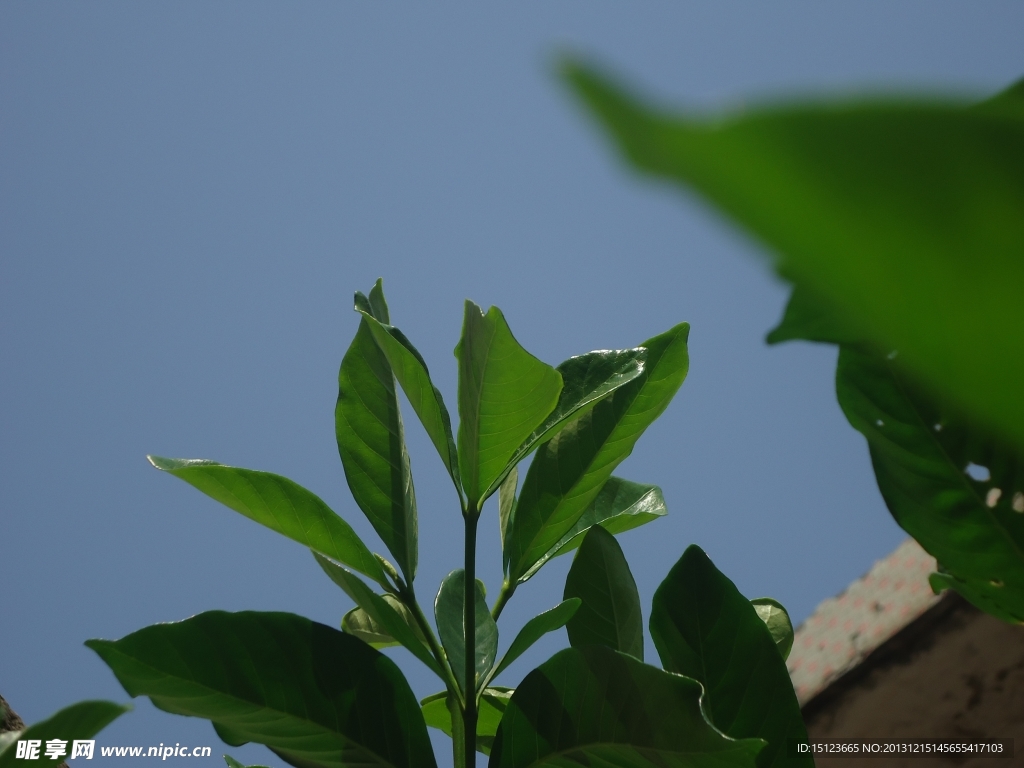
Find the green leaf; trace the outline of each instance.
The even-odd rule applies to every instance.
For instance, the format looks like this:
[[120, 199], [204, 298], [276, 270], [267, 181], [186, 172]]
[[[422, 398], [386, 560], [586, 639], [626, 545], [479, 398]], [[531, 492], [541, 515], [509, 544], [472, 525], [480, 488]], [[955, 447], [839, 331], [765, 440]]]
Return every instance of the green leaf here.
[[499, 531], [503, 549], [509, 522], [514, 512], [518, 482], [518, 466], [513, 466], [499, 488]]
[[[1003, 619], [1019, 623], [1024, 621], [1024, 454], [1002, 440], [997, 434], [979, 427], [955, 408], [921, 388], [899, 365], [903, 353], [894, 358], [846, 346], [841, 349], [836, 378], [838, 401], [851, 424], [867, 438], [879, 489], [896, 521], [949, 571], [936, 581], [955, 589], [979, 607]], [[988, 473], [986, 480], [972, 478], [967, 472], [971, 465]]]
[[367, 316], [376, 308], [381, 322], [389, 320], [379, 280], [369, 300], [357, 293], [355, 303], [356, 309], [365, 311], [356, 334], [342, 361], [339, 373], [339, 394], [335, 414], [336, 437], [347, 482], [355, 500], [396, 560], [408, 583], [413, 582], [417, 564], [417, 514], [409, 456], [406, 447], [393, 370], [384, 351], [377, 344]]
[[481, 583], [476, 582], [475, 629], [475, 663], [477, 679], [467, 686], [465, 667], [466, 662], [464, 608], [465, 570], [457, 569], [448, 574], [442, 582], [435, 601], [435, 618], [439, 635], [451, 667], [463, 691], [475, 691], [478, 682], [483, 680], [495, 661], [498, 639], [498, 628], [488, 609]]
[[563, 599], [579, 598], [583, 603], [566, 625], [570, 643], [574, 647], [601, 645], [629, 654], [642, 661], [644, 644], [642, 616], [638, 590], [622, 551], [613, 535], [598, 525], [591, 528], [584, 538], [567, 575]]
[[[476, 747], [479, 752], [489, 755], [499, 724], [513, 690], [508, 688], [488, 687], [483, 690], [479, 703]], [[449, 695], [446, 691], [429, 696], [421, 701], [421, 707], [427, 725], [442, 731], [453, 738], [451, 706], [448, 700]]]
[[354, 765], [402, 768], [436, 768], [435, 760], [418, 703], [401, 672], [390, 659], [354, 637], [293, 614], [213, 611], [180, 622], [150, 626], [116, 641], [92, 640], [87, 643], [110, 667], [131, 696], [147, 695], [158, 708], [172, 713], [209, 719], [239, 738], [264, 744], [293, 766], [341, 768]]
[[[346, 613], [341, 622], [342, 631], [357, 637], [365, 642], [378, 649], [401, 645], [379, 622], [375, 621], [365, 609], [358, 607]], [[426, 640], [417, 624], [411, 611], [396, 596], [389, 594], [385, 594], [380, 597], [398, 614], [421, 642], [426, 647]]]
[[275, 474], [233, 467], [202, 459], [170, 459], [151, 455], [147, 457], [152, 465], [187, 482], [228, 507], [277, 532], [348, 566], [387, 587], [387, 579], [379, 563], [349, 525], [314, 494], [291, 480]]
[[[58, 761], [45, 757], [46, 741], [56, 739], [66, 741], [66, 757], [71, 757], [75, 740], [90, 740], [118, 717], [131, 709], [131, 707], [100, 700], [90, 700], [77, 703], [60, 710], [46, 719], [32, 725], [17, 733], [10, 743], [0, 750], [0, 768], [12, 768], [19, 765], [33, 765], [43, 761], [56, 766]], [[38, 760], [18, 759], [15, 741], [20, 740], [36, 740], [41, 741]]]
[[687, 338], [690, 325], [683, 323], [643, 343], [648, 352], [644, 369], [640, 376], [619, 388], [581, 416], [573, 420], [549, 441], [540, 446], [526, 475], [506, 542], [509, 582], [522, 582], [536, 563], [560, 544], [597, 496], [616, 466], [628, 456], [642, 433], [666, 408], [685, 378], [688, 368]]
[[657, 486], [636, 483], [612, 476], [573, 526], [552, 549], [538, 560], [521, 579], [527, 581], [550, 559], [577, 549], [592, 526], [599, 525], [611, 533], [617, 534], [637, 527], [667, 514], [667, 510], [661, 489]]
[[768, 628], [753, 605], [742, 596], [731, 581], [718, 570], [699, 547], [690, 545], [655, 593], [650, 622], [650, 630], [665, 670], [697, 679], [705, 688], [704, 707], [711, 721], [732, 738], [759, 737], [769, 743], [758, 758], [758, 768], [773, 766], [814, 766], [813, 758], [787, 758], [786, 752], [787, 739], [806, 740], [807, 736], [797, 700], [785, 663]]
[[794, 639], [794, 629], [787, 611], [782, 604], [771, 598], [752, 598], [751, 603], [754, 607], [757, 614], [766, 625], [783, 659], [786, 660], [792, 648]]
[[443, 671], [427, 647], [421, 634], [410, 621], [411, 616], [408, 611], [398, 612], [386, 598], [376, 594], [357, 577], [345, 569], [318, 554], [313, 553], [317, 562], [328, 576], [363, 610], [376, 626], [407, 649], [443, 680], [445, 677]]
[[246, 766], [242, 763], [229, 755], [223, 755], [225, 761], [229, 768], [268, 768], [267, 766], [259, 765], [254, 765]]
[[628, 766], [632, 768], [662, 768], [670, 765], [689, 768], [752, 768], [763, 742], [756, 739], [733, 740], [724, 735], [708, 722], [701, 709], [702, 686], [694, 680], [662, 671], [603, 646], [564, 649], [528, 675], [513, 694], [498, 729], [489, 764], [490, 768], [527, 768], [583, 766]]
[[745, 111], [731, 118], [698, 119], [654, 110], [584, 66], [569, 64], [565, 77], [629, 160], [639, 171], [682, 184], [698, 193], [771, 248], [778, 273], [813, 292], [882, 349], [899, 349], [906, 368], [986, 426], [1024, 448], [1024, 328], [1019, 311], [1024, 285], [1024, 107], [1020, 85], [983, 105], [903, 99], [780, 106]]
[[543, 612], [529, 620], [520, 631], [493, 672], [490, 677], [494, 678], [510, 665], [538, 640], [544, 635], [565, 626], [577, 611], [583, 602], [578, 598], [568, 598], [553, 608]]
[[793, 290], [779, 325], [768, 334], [766, 340], [770, 345], [792, 340], [803, 340], [817, 342], [839, 344], [865, 344], [867, 340], [855, 326], [837, 314], [834, 308], [815, 297], [808, 289], [797, 285]]
[[496, 489], [509, 469], [509, 463], [516, 451], [555, 408], [562, 388], [562, 379], [557, 371], [528, 353], [514, 338], [500, 310], [492, 306], [485, 315], [474, 303], [466, 301], [462, 338], [454, 351], [459, 361], [459, 410], [458, 453], [463, 486], [471, 506], [475, 508]]

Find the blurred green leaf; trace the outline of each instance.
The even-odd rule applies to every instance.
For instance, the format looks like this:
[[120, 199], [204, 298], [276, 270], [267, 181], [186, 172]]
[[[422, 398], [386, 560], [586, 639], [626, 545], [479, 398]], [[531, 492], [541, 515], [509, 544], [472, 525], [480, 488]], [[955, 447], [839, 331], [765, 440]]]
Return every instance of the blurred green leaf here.
[[585, 535], [593, 525], [599, 525], [611, 533], [617, 534], [647, 523], [667, 514], [667, 510], [661, 490], [658, 486], [636, 483], [613, 476], [606, 481], [601, 490], [574, 525], [551, 550], [542, 557], [527, 571], [522, 580], [527, 580], [552, 558], [565, 554], [579, 547]]
[[711, 721], [732, 738], [760, 737], [769, 743], [757, 760], [758, 768], [773, 766], [814, 766], [813, 757], [786, 757], [786, 739], [806, 740], [807, 736], [797, 699], [784, 661], [768, 628], [753, 605], [741, 595], [732, 582], [716, 568], [699, 547], [690, 545], [655, 593], [650, 622], [651, 634], [665, 669], [698, 680], [705, 688], [703, 704]]
[[474, 303], [466, 301], [462, 338], [455, 351], [459, 364], [459, 412], [458, 451], [462, 482], [469, 503], [476, 507], [496, 489], [507, 473], [509, 462], [519, 447], [541, 425], [556, 406], [562, 387], [561, 377], [557, 371], [528, 353], [514, 338], [500, 310], [491, 306], [486, 315]]
[[275, 474], [233, 467], [202, 459], [171, 459], [151, 455], [147, 457], [152, 465], [185, 481], [226, 506], [275, 531], [348, 566], [387, 587], [387, 579], [379, 563], [349, 525], [314, 494], [291, 480]]
[[448, 574], [442, 582], [435, 600], [435, 618], [439, 635], [453, 671], [464, 692], [476, 690], [477, 683], [483, 680], [495, 662], [498, 640], [498, 628], [488, 609], [481, 581], [476, 583], [475, 628], [475, 663], [477, 679], [467, 686], [465, 667], [466, 662], [464, 611], [465, 570], [457, 569]]
[[300, 767], [342, 768], [358, 764], [400, 768], [436, 768], [436, 764], [419, 706], [400, 670], [388, 658], [356, 638], [292, 614], [213, 611], [180, 622], [150, 626], [116, 641], [92, 640], [87, 643], [108, 664], [130, 695], [148, 695], [156, 707], [168, 712], [209, 719], [238, 738], [264, 744], [286, 761]]
[[602, 646], [564, 649], [529, 674], [514, 692], [497, 731], [489, 764], [490, 768], [529, 768], [583, 766], [619, 766], [633, 768], [663, 768], [668, 765], [690, 768], [752, 768], [763, 742], [756, 739], [732, 740], [721, 733], [708, 722], [701, 709], [702, 686], [694, 680], [662, 671]]
[[[90, 740], [118, 717], [131, 710], [131, 706], [119, 705], [109, 701], [91, 700], [77, 703], [62, 709], [44, 720], [31, 725], [19, 732], [11, 732], [14, 736], [9, 742], [0, 746], [0, 768], [36, 765], [43, 761], [56, 766], [56, 761], [45, 756], [46, 741], [56, 739], [66, 741], [66, 755], [60, 759], [71, 758], [74, 740]], [[17, 758], [16, 742], [18, 740], [37, 740], [41, 742], [38, 759], [33, 760]]]
[[522, 582], [536, 563], [554, 549], [571, 530], [601, 490], [616, 466], [628, 456], [642, 433], [666, 408], [685, 378], [688, 368], [687, 338], [690, 325], [683, 323], [643, 343], [647, 356], [643, 372], [564, 427], [554, 438], [540, 446], [527, 472], [506, 539], [505, 549], [510, 583]]
[[[477, 751], [489, 756], [495, 734], [513, 689], [497, 687], [488, 687], [483, 690], [479, 701], [477, 732]], [[440, 692], [421, 700], [421, 707], [427, 725], [442, 731], [453, 738], [451, 706], [447, 692]]]
[[642, 615], [638, 590], [622, 551], [613, 535], [599, 525], [592, 527], [584, 538], [569, 570], [563, 594], [564, 599], [579, 598], [583, 603], [566, 625], [570, 644], [574, 647], [602, 645], [633, 656], [642, 661], [644, 648]]
[[396, 560], [408, 583], [414, 580], [417, 563], [417, 513], [410, 462], [404, 438], [404, 430], [396, 392], [395, 377], [387, 356], [378, 345], [370, 325], [376, 311], [378, 321], [387, 323], [389, 319], [381, 283], [378, 279], [369, 299], [356, 293], [355, 310], [363, 312], [356, 335], [342, 361], [339, 373], [339, 394], [335, 414], [336, 437], [347, 482], [355, 500]]
[[755, 598], [750, 601], [758, 615], [765, 623], [783, 659], [786, 660], [792, 648], [794, 639], [794, 629], [787, 611], [782, 604], [771, 598]]
[[683, 184], [699, 193], [771, 248], [777, 271], [834, 308], [853, 327], [884, 349], [899, 349], [904, 366], [987, 427], [1024, 447], [1024, 327], [1019, 309], [1024, 289], [1024, 89], [1021, 84], [981, 105], [891, 99], [749, 110], [729, 119], [699, 120], [654, 110], [582, 64], [568, 64], [564, 76], [637, 170]]
[[229, 768], [268, 768], [267, 766], [259, 765], [254, 765], [246, 766], [242, 763], [229, 755], [223, 755], [225, 761]]
[[491, 675], [493, 679], [510, 665], [531, 646], [544, 635], [565, 626], [577, 611], [583, 602], [578, 598], [568, 598], [553, 608], [543, 612], [529, 620], [520, 631]]

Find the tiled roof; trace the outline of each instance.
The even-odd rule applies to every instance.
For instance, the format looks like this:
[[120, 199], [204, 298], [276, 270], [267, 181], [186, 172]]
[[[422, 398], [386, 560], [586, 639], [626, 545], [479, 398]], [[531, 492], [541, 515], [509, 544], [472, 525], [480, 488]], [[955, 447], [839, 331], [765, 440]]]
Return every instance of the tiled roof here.
[[868, 654], [934, 605], [940, 598], [931, 592], [927, 579], [930, 573], [936, 570], [936, 561], [913, 540], [908, 539], [886, 558], [877, 562], [866, 575], [854, 582], [841, 595], [823, 601], [809, 618], [796, 630], [794, 644], [787, 663], [799, 701], [802, 706], [840, 676], [855, 666]]

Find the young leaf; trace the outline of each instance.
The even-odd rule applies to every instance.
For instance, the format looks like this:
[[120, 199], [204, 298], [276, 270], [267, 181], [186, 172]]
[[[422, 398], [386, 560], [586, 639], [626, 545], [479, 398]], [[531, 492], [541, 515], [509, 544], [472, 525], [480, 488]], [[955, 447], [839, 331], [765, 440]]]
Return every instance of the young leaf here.
[[261, 524], [316, 551], [341, 562], [384, 586], [388, 583], [380, 564], [350, 526], [318, 497], [289, 479], [275, 474], [233, 467], [202, 459], [170, 459], [151, 455], [147, 457], [152, 465], [187, 482], [219, 502]]
[[[89, 740], [123, 713], [131, 710], [130, 706], [119, 705], [109, 701], [91, 700], [77, 703], [62, 709], [48, 718], [32, 725], [19, 732], [7, 745], [0, 750], [0, 768], [12, 768], [16, 765], [24, 765], [28, 761], [17, 759], [16, 740], [38, 740], [44, 747], [48, 740], [59, 739], [66, 742], [67, 757], [71, 758], [71, 746], [75, 740]], [[45, 754], [41, 748], [39, 758], [45, 760]], [[46, 760], [56, 766], [56, 760]]]
[[490, 676], [492, 680], [509, 666], [531, 646], [545, 634], [561, 628], [570, 620], [583, 602], [578, 598], [568, 598], [553, 608], [538, 615], [529, 620], [520, 631]]
[[[497, 687], [488, 687], [483, 690], [479, 703], [477, 729], [477, 751], [489, 756], [495, 734], [512, 693], [512, 689]], [[453, 738], [452, 717], [448, 691], [444, 691], [430, 696], [421, 701], [421, 707], [427, 725], [442, 731]]]
[[783, 659], [786, 660], [792, 648], [794, 639], [794, 629], [787, 611], [782, 604], [771, 598], [755, 598], [750, 601], [758, 615], [766, 625]]
[[405, 647], [441, 678], [445, 679], [444, 673], [424, 642], [423, 636], [409, 620], [413, 618], [408, 611], [400, 612], [394, 608], [390, 602], [370, 589], [357, 577], [343, 568], [318, 554], [313, 553], [317, 562], [325, 572], [367, 615], [378, 627]]
[[636, 483], [612, 476], [573, 526], [552, 549], [543, 556], [524, 574], [521, 581], [529, 580], [549, 559], [568, 553], [579, 547], [584, 537], [593, 525], [599, 525], [611, 533], [617, 534], [637, 527], [667, 514], [667, 510], [661, 489], [657, 486]]
[[465, 677], [465, 634], [464, 611], [465, 570], [457, 569], [448, 574], [442, 582], [435, 600], [435, 618], [439, 635], [451, 667], [464, 692], [476, 690], [477, 683], [483, 680], [493, 665], [496, 655], [498, 639], [498, 629], [487, 606], [481, 583], [477, 580], [476, 587], [475, 631], [475, 663], [477, 679], [468, 686]]
[[757, 760], [758, 768], [773, 766], [803, 766], [813, 768], [813, 757], [787, 757], [787, 739], [807, 739], [798, 702], [783, 659], [771, 634], [752, 604], [741, 595], [731, 581], [718, 570], [699, 547], [691, 544], [655, 593], [650, 622], [650, 630], [665, 670], [697, 679], [705, 688], [703, 704], [712, 722], [733, 738], [759, 737], [769, 742]]
[[[954, 588], [985, 611], [1011, 622], [1024, 622], [1024, 454], [928, 393], [905, 374], [896, 359], [844, 345], [840, 353], [836, 379], [838, 401], [851, 424], [867, 438], [879, 488], [894, 519], [943, 565], [948, 574], [936, 576], [935, 583]], [[968, 471], [982, 472], [988, 477], [972, 478]]]
[[[417, 516], [414, 489], [395, 384], [395, 377], [386, 355], [377, 344], [365, 314], [361, 319], [357, 333], [343, 359], [339, 373], [339, 393], [335, 416], [337, 442], [348, 485], [357, 503], [394, 557], [409, 583], [414, 579], [417, 563]], [[371, 314], [374, 306], [387, 322], [386, 304], [378, 281], [370, 301], [357, 293], [355, 309]]]
[[387, 657], [353, 637], [293, 614], [213, 611], [180, 622], [150, 626], [116, 641], [92, 640], [87, 643], [109, 665], [130, 696], [146, 695], [163, 711], [209, 719], [238, 739], [264, 744], [289, 763], [305, 767], [342, 768], [356, 764], [398, 768], [436, 768], [436, 764], [420, 708], [400, 670]]
[[562, 388], [561, 376], [557, 371], [528, 353], [514, 338], [500, 310], [492, 306], [485, 316], [479, 307], [467, 300], [461, 339], [455, 351], [459, 364], [459, 412], [458, 451], [462, 483], [470, 504], [476, 507], [493, 492], [504, 478], [510, 461], [519, 446], [540, 426], [555, 407]]
[[514, 584], [522, 581], [536, 563], [554, 548], [573, 527], [600, 491], [616, 466], [628, 456], [642, 433], [665, 409], [685, 378], [688, 368], [687, 338], [690, 325], [683, 323], [643, 343], [647, 353], [645, 368], [640, 376], [616, 390], [577, 419], [573, 420], [554, 437], [539, 448], [526, 475], [507, 539], [509, 581]]
[[[342, 631], [357, 637], [365, 642], [378, 649], [397, 645], [401, 645], [379, 622], [375, 621], [365, 609], [358, 607], [346, 613], [341, 622]], [[426, 641], [411, 612], [398, 598], [390, 594], [385, 594], [380, 597], [395, 611], [412, 630], [421, 643], [426, 647]]]
[[1024, 152], [1024, 100], [1019, 86], [982, 105], [885, 99], [873, 102], [791, 106], [744, 112], [731, 119], [699, 120], [657, 112], [583, 66], [569, 65], [566, 74], [573, 87], [637, 169], [685, 185], [699, 193], [772, 248], [777, 272], [825, 299], [878, 346], [899, 349], [905, 365], [946, 398], [1024, 449], [1024, 327], [1018, 311], [1024, 286]]
[[566, 625], [570, 643], [574, 647], [602, 645], [643, 660], [643, 626], [638, 590], [622, 551], [613, 535], [598, 525], [591, 528], [584, 538], [567, 575], [563, 599], [579, 598], [583, 603]]
[[658, 670], [631, 657], [601, 646], [564, 649], [529, 674], [514, 692], [497, 731], [489, 764], [490, 768], [551, 768], [574, 765], [662, 768], [669, 765], [691, 768], [752, 768], [764, 742], [758, 739], [733, 740], [709, 723], [701, 710], [702, 686], [694, 680]]

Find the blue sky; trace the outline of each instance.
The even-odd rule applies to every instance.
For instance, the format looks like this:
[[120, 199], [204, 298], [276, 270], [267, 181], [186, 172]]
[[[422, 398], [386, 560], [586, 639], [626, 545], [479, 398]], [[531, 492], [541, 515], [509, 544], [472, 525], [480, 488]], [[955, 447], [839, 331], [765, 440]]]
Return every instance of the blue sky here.
[[[304, 551], [147, 466], [144, 454], [206, 458], [286, 474], [317, 493], [380, 548], [346, 489], [332, 430], [338, 363], [357, 326], [350, 296], [383, 276], [394, 320], [417, 344], [454, 411], [455, 361], [463, 298], [501, 307], [522, 345], [551, 364], [589, 349], [631, 346], [685, 319], [691, 323], [691, 372], [676, 400], [616, 474], [663, 486], [670, 517], [620, 537], [647, 609], [654, 588], [689, 543], [699, 543], [747, 596], [776, 596], [799, 621], [902, 540], [877, 493], [863, 440], [844, 421], [831, 392], [835, 352], [799, 343], [768, 349], [761, 339], [780, 315], [787, 289], [769, 275], [759, 248], [696, 200], [630, 175], [552, 75], [555, 55], [568, 50], [591, 56], [662, 100], [698, 111], [734, 110], [772, 98], [901, 91], [985, 95], [1024, 75], [1024, 7], [1014, 3], [907, 2], [867, 5], [810, 2], [460, 5], [427, 9], [374, 4], [152, 3], [53, 4], [10, 2], [0, 5], [0, 640], [0, 691], [29, 722], [81, 698], [129, 698], [83, 642], [212, 609], [289, 610], [335, 625], [350, 605]], [[410, 411], [406, 414], [422, 529], [419, 592], [427, 596], [457, 563], [462, 521], [441, 464]], [[166, 715], [142, 700], [99, 739], [102, 744], [219, 744], [208, 723]], [[559, 601], [569, 560], [562, 557], [517, 593], [501, 620], [505, 644], [527, 618]], [[481, 573], [495, 595], [501, 579], [495, 508], [481, 522]], [[540, 644], [506, 673], [509, 686], [564, 642], [561, 636]], [[402, 650], [393, 652], [420, 697], [439, 688]], [[279, 765], [262, 747], [232, 753]], [[445, 740], [438, 739], [440, 765], [451, 764]]]

